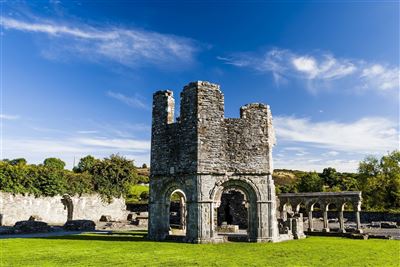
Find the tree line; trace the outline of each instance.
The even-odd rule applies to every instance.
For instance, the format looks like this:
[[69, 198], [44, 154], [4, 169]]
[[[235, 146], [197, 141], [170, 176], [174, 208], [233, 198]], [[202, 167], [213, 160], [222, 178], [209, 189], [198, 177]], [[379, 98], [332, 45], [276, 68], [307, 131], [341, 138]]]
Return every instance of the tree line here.
[[[277, 193], [314, 192], [362, 191], [363, 203], [363, 209], [373, 211], [389, 211], [400, 212], [400, 151], [396, 150], [383, 156], [379, 159], [373, 156], [369, 156], [360, 162], [357, 173], [342, 173], [338, 172], [333, 168], [325, 168], [322, 173], [312, 172], [305, 172], [294, 170], [275, 170], [274, 179], [276, 183]], [[281, 177], [286, 173], [292, 174], [292, 177]]]
[[[51, 196], [63, 194], [78, 195], [94, 193], [100, 194], [105, 200], [109, 200], [113, 197], [124, 197], [129, 200], [142, 202], [148, 200], [148, 187], [135, 186], [139, 183], [148, 183], [149, 179], [148, 175], [139, 175], [134, 162], [116, 154], [104, 159], [97, 159], [90, 155], [81, 159], [76, 167], [71, 170], [65, 170], [65, 164], [62, 160], [55, 158], [46, 158], [42, 164], [28, 164], [24, 158], [0, 161], [0, 191], [13, 193], [30, 194], [37, 196]], [[332, 168], [325, 168], [322, 173], [293, 170], [275, 170], [273, 176], [276, 186], [277, 193], [294, 192], [311, 192], [362, 191], [363, 201], [363, 209], [374, 211], [393, 211], [400, 212], [400, 151], [396, 150], [378, 159], [372, 156], [366, 157], [359, 165], [357, 173], [341, 173]]]
[[130, 186], [142, 182], [148, 182], [148, 177], [139, 176], [133, 161], [119, 155], [111, 155], [110, 157], [102, 159], [97, 159], [90, 155], [80, 159], [78, 165], [71, 170], [65, 169], [65, 162], [57, 158], [48, 158], [44, 160], [42, 164], [27, 164], [26, 160], [22, 158], [10, 160], [6, 159], [0, 161], [0, 191], [16, 194], [31, 194], [37, 196], [52, 196], [65, 194], [76, 195], [95, 193], [100, 194], [103, 199], [109, 201], [114, 197], [127, 196]]

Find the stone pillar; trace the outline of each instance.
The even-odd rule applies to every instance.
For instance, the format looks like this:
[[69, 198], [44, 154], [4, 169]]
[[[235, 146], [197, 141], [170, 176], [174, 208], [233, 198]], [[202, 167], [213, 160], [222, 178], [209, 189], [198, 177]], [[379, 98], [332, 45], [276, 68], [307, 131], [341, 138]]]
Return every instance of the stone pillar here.
[[362, 233], [361, 226], [360, 218], [360, 214], [359, 211], [357, 211], [355, 212], [356, 224], [356, 228], [358, 233]]
[[339, 232], [343, 233], [347, 232], [345, 230], [344, 223], [344, 219], [343, 210], [340, 210], [338, 215], [340, 216], [338, 216], [339, 222]]
[[329, 232], [328, 219], [328, 212], [325, 208], [323, 212], [323, 227], [322, 231], [325, 232]]
[[308, 231], [312, 232], [313, 230], [314, 232], [313, 223], [313, 216], [312, 211], [311, 209], [308, 213], [308, 223], [309, 221]]
[[169, 208], [167, 211], [166, 205], [165, 203], [159, 202], [153, 203], [155, 202], [149, 204], [149, 223], [148, 232], [149, 232], [148, 236], [150, 240], [158, 240], [156, 241], [164, 240], [167, 235], [168, 235], [169, 231]]
[[186, 205], [185, 201], [183, 197], [181, 197], [180, 200], [180, 215], [181, 219], [180, 217], [181, 229], [184, 231], [186, 231]]
[[284, 221], [288, 220], [287, 219], [287, 212], [283, 207], [282, 210], [280, 212], [280, 218]]

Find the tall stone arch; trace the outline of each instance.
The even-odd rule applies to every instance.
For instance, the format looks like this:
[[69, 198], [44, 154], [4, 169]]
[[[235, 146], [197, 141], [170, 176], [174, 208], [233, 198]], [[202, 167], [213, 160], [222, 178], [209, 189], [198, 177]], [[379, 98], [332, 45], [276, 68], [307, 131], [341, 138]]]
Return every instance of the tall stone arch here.
[[[223, 192], [228, 189], [235, 189], [240, 191], [245, 194], [249, 204], [248, 209], [248, 237], [249, 241], [257, 241], [259, 233], [258, 232], [259, 226], [262, 224], [260, 214], [258, 211], [258, 200], [261, 199], [260, 193], [258, 191], [257, 187], [251, 184], [247, 181], [242, 179], [229, 179], [223, 183], [215, 185], [211, 193], [211, 198], [213, 201], [213, 205], [217, 204], [220, 200]], [[211, 225], [214, 237], [216, 234], [216, 225]], [[212, 223], [215, 223], [215, 220], [211, 220]], [[212, 210], [215, 212], [214, 205]]]

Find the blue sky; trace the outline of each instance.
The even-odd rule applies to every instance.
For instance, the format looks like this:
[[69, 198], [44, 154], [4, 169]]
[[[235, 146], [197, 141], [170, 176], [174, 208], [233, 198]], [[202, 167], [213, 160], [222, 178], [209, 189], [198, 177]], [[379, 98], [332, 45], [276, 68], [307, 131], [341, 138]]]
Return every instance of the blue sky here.
[[2, 158], [24, 157], [31, 163], [40, 163], [45, 157], [61, 157], [69, 168], [83, 156], [90, 154], [103, 158], [113, 153], [119, 153], [135, 160], [138, 165], [149, 162], [151, 111], [152, 92], [161, 89], [173, 89], [179, 108], [179, 94], [183, 86], [191, 81], [204, 80], [220, 84], [225, 97], [225, 117], [238, 117], [240, 106], [254, 101], [270, 104], [273, 114], [277, 140], [273, 155], [275, 167], [308, 170], [320, 170], [331, 165], [341, 171], [355, 171], [359, 160], [370, 154], [379, 156], [399, 147], [399, 1], [306, 2], [225, 1], [1, 1], [1, 86]]

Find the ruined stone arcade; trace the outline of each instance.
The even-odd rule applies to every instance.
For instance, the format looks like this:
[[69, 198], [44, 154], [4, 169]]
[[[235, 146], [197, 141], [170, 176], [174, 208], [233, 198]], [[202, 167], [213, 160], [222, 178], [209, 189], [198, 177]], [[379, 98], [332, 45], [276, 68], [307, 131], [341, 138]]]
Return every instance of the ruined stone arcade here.
[[248, 226], [247, 231], [247, 240], [254, 242], [279, 241], [279, 236], [276, 215], [276, 200], [274, 183], [272, 179], [272, 148], [275, 142], [271, 112], [268, 105], [260, 104], [248, 104], [240, 108], [240, 118], [224, 118], [224, 97], [217, 84], [198, 81], [186, 85], [181, 93], [180, 110], [180, 117], [174, 122], [174, 112], [175, 102], [172, 91], [157, 91], [153, 96], [150, 189], [149, 214], [149, 238], [153, 240], [165, 240], [170, 233], [169, 214], [170, 198], [173, 193], [178, 192], [182, 200], [182, 212], [186, 226], [184, 241], [198, 243], [222, 242], [222, 238], [217, 231], [217, 211], [221, 201], [221, 195], [230, 190], [240, 191], [244, 196], [246, 201]]
[[329, 232], [330, 230], [328, 223], [328, 211], [333, 208], [338, 212], [339, 232], [345, 233], [343, 212], [346, 206], [352, 208], [355, 214], [356, 228], [357, 232], [361, 232], [361, 224], [360, 220], [361, 202], [362, 201], [361, 192], [357, 191], [352, 192], [324, 192], [302, 193], [284, 193], [279, 195], [279, 206], [280, 216], [282, 220], [286, 220], [288, 212], [294, 214], [300, 214], [300, 207], [303, 206], [308, 217], [309, 226], [307, 230], [311, 232], [314, 231], [313, 222], [313, 212], [316, 205], [318, 205], [323, 215], [323, 227], [322, 231]]

